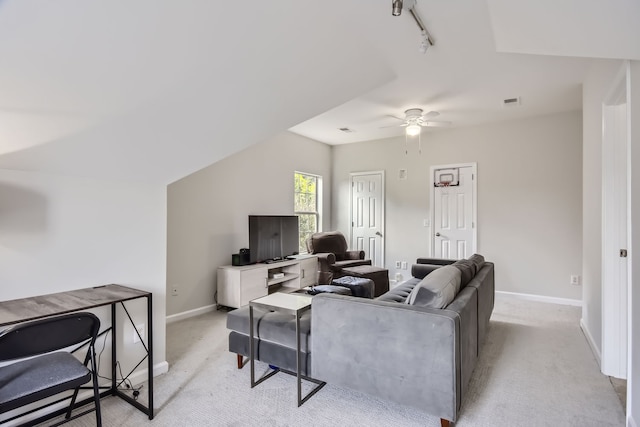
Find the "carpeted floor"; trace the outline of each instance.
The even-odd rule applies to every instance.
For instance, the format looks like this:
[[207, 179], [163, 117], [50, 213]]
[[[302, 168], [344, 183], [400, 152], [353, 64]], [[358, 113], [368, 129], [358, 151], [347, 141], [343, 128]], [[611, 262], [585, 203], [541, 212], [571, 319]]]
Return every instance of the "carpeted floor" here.
[[[253, 389], [249, 385], [249, 368], [237, 370], [235, 356], [227, 351], [227, 333], [224, 312], [213, 312], [167, 326], [169, 372], [155, 380], [156, 418], [152, 421], [117, 398], [107, 398], [102, 401], [104, 426], [288, 426], [439, 426], [439, 420], [414, 409], [393, 404], [362, 394], [328, 384], [300, 408], [296, 406], [294, 377], [279, 373]], [[579, 327], [580, 308], [519, 300], [509, 297], [499, 297], [496, 302], [490, 332], [476, 368], [456, 427], [484, 426], [624, 426], [625, 418], [622, 406], [608, 378], [600, 373], [597, 364]], [[94, 415], [87, 415], [71, 422], [70, 426], [95, 426]], [[268, 369], [264, 364], [258, 364], [261, 373]]]

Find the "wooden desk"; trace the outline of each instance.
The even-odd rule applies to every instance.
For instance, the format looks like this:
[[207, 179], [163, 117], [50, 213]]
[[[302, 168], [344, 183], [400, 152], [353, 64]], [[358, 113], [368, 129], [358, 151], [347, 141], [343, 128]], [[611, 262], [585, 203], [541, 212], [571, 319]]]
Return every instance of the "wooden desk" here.
[[[101, 396], [112, 395], [120, 397], [153, 419], [154, 414], [153, 401], [153, 342], [152, 293], [120, 285], [112, 284], [101, 286], [26, 298], [0, 302], [0, 327], [6, 326], [52, 316], [111, 305], [111, 326], [101, 332], [101, 336], [110, 330], [112, 339], [112, 382], [108, 390], [101, 392]], [[140, 298], [147, 298], [147, 322], [148, 334], [147, 345], [141, 340], [145, 349], [148, 368], [148, 406], [143, 405], [118, 389], [117, 377], [116, 373], [117, 361], [116, 334], [116, 305], [120, 304], [135, 330], [133, 321], [124, 303], [124, 302]], [[66, 408], [45, 416], [51, 418], [66, 412]], [[75, 404], [80, 406], [94, 399], [87, 399]], [[144, 357], [136, 367], [144, 362]]]

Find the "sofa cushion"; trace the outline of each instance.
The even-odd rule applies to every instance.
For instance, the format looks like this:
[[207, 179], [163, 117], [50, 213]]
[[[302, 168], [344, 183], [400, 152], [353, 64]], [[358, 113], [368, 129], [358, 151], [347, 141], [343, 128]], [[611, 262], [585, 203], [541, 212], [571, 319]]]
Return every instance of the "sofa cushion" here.
[[435, 270], [424, 278], [411, 292], [405, 303], [409, 304], [432, 308], [445, 308], [455, 297], [460, 288], [461, 280], [461, 271], [457, 268], [453, 266], [445, 266]]
[[476, 266], [473, 262], [467, 259], [459, 260], [452, 264], [453, 267], [458, 269], [461, 273], [461, 280], [460, 289], [464, 288], [472, 279], [475, 275], [477, 271]]
[[394, 302], [401, 303], [405, 303], [412, 290], [420, 283], [421, 279], [413, 277], [408, 280], [397, 285], [387, 292], [380, 296], [376, 298], [377, 301]]

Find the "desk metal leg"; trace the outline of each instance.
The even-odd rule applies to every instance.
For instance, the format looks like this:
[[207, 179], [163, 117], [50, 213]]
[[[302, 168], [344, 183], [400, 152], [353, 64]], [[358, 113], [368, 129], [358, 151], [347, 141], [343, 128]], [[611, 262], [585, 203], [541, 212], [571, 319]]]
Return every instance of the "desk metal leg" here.
[[[146, 352], [148, 375], [147, 379], [148, 401], [147, 406], [145, 406], [125, 393], [121, 392], [118, 388], [138, 366], [142, 365], [143, 359], [133, 368], [131, 372], [122, 378], [119, 385], [117, 381], [117, 365], [118, 361], [117, 356], [116, 341], [116, 303], [112, 304], [111, 310], [112, 318], [112, 379], [111, 394], [121, 398], [147, 415], [150, 421], [154, 418], [153, 387], [153, 321], [152, 298], [151, 294], [146, 296], [147, 300], [147, 333], [148, 331], [147, 345], [145, 346], [144, 340], [140, 337], [142, 344], [145, 348]], [[135, 328], [135, 324], [126, 307], [122, 301], [120, 303], [133, 328]]]
[[111, 393], [114, 397], [117, 393], [117, 362], [116, 339], [116, 303], [111, 303], [111, 332], [112, 354], [112, 378]]

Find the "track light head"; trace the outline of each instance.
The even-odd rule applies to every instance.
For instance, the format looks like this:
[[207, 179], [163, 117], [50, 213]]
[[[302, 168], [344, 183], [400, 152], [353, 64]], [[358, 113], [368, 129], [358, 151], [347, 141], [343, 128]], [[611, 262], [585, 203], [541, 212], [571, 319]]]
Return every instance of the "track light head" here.
[[392, 3], [392, 15], [395, 16], [400, 16], [402, 11], [403, 3], [403, 1], [401, 0], [393, 0]]

